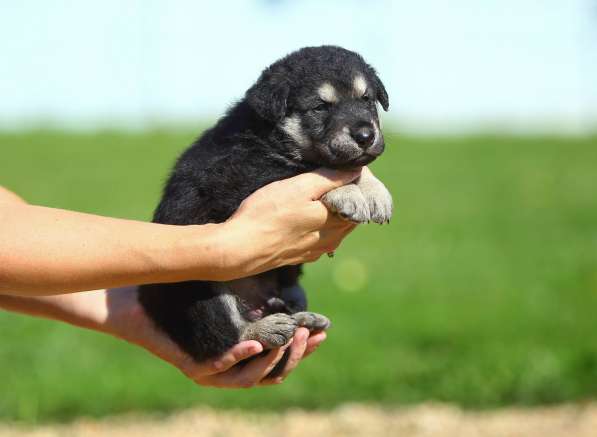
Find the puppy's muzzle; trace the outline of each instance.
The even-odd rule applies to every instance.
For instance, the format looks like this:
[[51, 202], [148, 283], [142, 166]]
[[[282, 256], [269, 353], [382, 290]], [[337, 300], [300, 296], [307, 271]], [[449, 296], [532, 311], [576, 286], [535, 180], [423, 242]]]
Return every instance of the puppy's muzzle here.
[[375, 140], [375, 131], [374, 127], [371, 123], [365, 122], [352, 127], [350, 130], [350, 134], [359, 147], [365, 150], [372, 145]]

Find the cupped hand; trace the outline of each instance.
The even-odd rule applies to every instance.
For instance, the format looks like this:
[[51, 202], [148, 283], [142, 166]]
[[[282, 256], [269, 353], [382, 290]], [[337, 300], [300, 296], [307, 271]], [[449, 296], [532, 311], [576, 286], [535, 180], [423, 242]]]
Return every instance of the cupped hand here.
[[[309, 331], [305, 328], [299, 328], [294, 337], [288, 344], [280, 348], [273, 349], [263, 356], [255, 359], [244, 366], [234, 366], [239, 362], [260, 353], [263, 349], [260, 343], [253, 341], [247, 341], [237, 344], [221, 356], [202, 364], [191, 362], [187, 366], [183, 365], [181, 369], [186, 375], [200, 385], [224, 388], [247, 388], [281, 383], [298, 365], [300, 361], [314, 351], [325, 338], [326, 334], [322, 331], [309, 337]], [[290, 349], [290, 356], [281, 375], [274, 378], [267, 378], [267, 376], [280, 360], [288, 348]]]
[[[326, 338], [326, 332], [319, 332], [311, 335], [307, 329], [299, 328], [290, 342], [282, 347], [274, 349], [242, 366], [234, 366], [239, 362], [263, 352], [263, 347], [258, 341], [244, 341], [234, 346], [222, 355], [202, 363], [197, 363], [162, 332], [158, 330], [147, 316], [137, 300], [135, 287], [123, 287], [105, 291], [106, 311], [97, 316], [100, 330], [139, 346], [177, 368], [189, 378], [199, 385], [224, 388], [244, 388], [267, 385], [279, 384], [297, 367], [301, 360], [313, 352]], [[290, 355], [280, 376], [273, 378], [266, 378], [282, 357], [287, 348], [290, 348]]]

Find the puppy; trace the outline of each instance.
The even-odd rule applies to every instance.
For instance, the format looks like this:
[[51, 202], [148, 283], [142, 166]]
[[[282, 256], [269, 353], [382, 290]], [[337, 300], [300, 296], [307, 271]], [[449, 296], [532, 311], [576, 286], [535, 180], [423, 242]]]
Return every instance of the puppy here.
[[[322, 167], [345, 169], [369, 164], [382, 153], [385, 147], [376, 103], [388, 111], [388, 95], [375, 70], [356, 53], [336, 46], [304, 47], [279, 60], [263, 71], [259, 79], [214, 127], [204, 133], [179, 159], [164, 189], [163, 196], [154, 216], [154, 222], [181, 225], [223, 222], [231, 216], [245, 198], [264, 185]], [[287, 266], [251, 277], [225, 282], [192, 281], [179, 283], [142, 285], [138, 290], [139, 301], [157, 326], [198, 362], [218, 356], [242, 340], [258, 340], [266, 349], [283, 346], [292, 338], [297, 327], [303, 326], [313, 331], [326, 329], [331, 324], [325, 316], [307, 311], [306, 297], [298, 282], [301, 266]], [[388, 223], [392, 214], [392, 198], [385, 186], [372, 176], [363, 176], [355, 182], [327, 193], [322, 200], [330, 210], [355, 223]], [[283, 358], [269, 376], [275, 376], [284, 368]]]

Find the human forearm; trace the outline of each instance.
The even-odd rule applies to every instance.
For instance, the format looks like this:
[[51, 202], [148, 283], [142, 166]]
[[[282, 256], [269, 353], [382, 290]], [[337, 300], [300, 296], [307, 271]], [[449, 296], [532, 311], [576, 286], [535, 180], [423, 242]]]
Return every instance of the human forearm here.
[[106, 297], [106, 290], [95, 290], [83, 293], [46, 296], [26, 297], [0, 294], [0, 309], [11, 312], [60, 321], [80, 327], [97, 330], [101, 329], [108, 317]]
[[0, 294], [36, 296], [148, 283], [200, 280], [224, 281], [252, 275], [286, 265], [313, 261], [324, 253], [334, 251], [340, 242], [355, 226], [332, 215], [318, 199], [325, 193], [353, 180], [359, 175], [358, 171], [342, 173], [322, 170], [273, 183], [259, 190], [244, 201], [230, 220], [220, 224], [181, 226], [165, 225], [112, 218], [29, 205], [5, 190], [0, 192]]
[[196, 277], [209, 278], [211, 272], [220, 268], [221, 258], [217, 250], [216, 239], [220, 238], [213, 225], [187, 227], [164, 225], [112, 218], [23, 204], [0, 205], [0, 293], [9, 294], [36, 295], [62, 293], [143, 283], [164, 282], [188, 279], [191, 257]]

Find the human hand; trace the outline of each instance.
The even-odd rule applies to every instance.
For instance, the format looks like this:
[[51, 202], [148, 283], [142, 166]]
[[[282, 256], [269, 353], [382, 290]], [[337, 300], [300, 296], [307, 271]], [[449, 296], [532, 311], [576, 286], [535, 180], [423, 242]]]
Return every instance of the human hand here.
[[360, 175], [361, 169], [343, 172], [323, 169], [272, 183], [260, 189], [244, 200], [236, 212], [222, 227], [221, 251], [223, 255], [222, 268], [217, 270], [221, 275], [215, 280], [228, 280], [252, 275], [286, 265], [316, 261], [322, 254], [335, 251], [345, 236], [355, 228], [355, 224], [343, 220], [329, 211], [319, 199], [328, 191], [351, 182]]
[[341, 172], [321, 169], [264, 186], [246, 199], [231, 218], [224, 223], [181, 226], [125, 220], [26, 204], [6, 190], [0, 191], [0, 213], [2, 220], [0, 235], [4, 250], [0, 255], [0, 293], [18, 295], [49, 295], [138, 284], [177, 282], [192, 280], [225, 281], [253, 275], [285, 265], [314, 261], [324, 253], [334, 251], [341, 241], [355, 226], [331, 213], [319, 199], [327, 192], [350, 182], [359, 176], [360, 170]]
[[[238, 362], [262, 352], [264, 347], [256, 341], [245, 341], [234, 346], [220, 357], [199, 364], [194, 361], [163, 333], [157, 329], [144, 312], [137, 300], [136, 287], [124, 287], [110, 290], [98, 290], [60, 295], [33, 297], [12, 296], [0, 294], [0, 309], [62, 321], [76, 326], [106, 333], [141, 347], [177, 368], [196, 383], [205, 386], [236, 388], [263, 385], [278, 384], [294, 370], [301, 360], [313, 352], [326, 338], [325, 332], [320, 332], [309, 335], [307, 328], [298, 328], [291, 342], [283, 347], [275, 349], [243, 366], [234, 366]], [[279, 377], [264, 379], [279, 361], [289, 346], [290, 354], [283, 371]]]
[[[326, 332], [311, 333], [305, 328], [298, 328], [294, 337], [287, 345], [271, 350], [263, 356], [256, 358], [243, 366], [234, 366], [239, 362], [262, 352], [264, 347], [257, 341], [245, 341], [236, 345], [219, 357], [198, 364], [162, 332], [158, 330], [147, 316], [137, 300], [135, 287], [125, 287], [105, 291], [105, 310], [89, 316], [97, 319], [96, 325], [104, 332], [125, 340], [141, 347], [177, 368], [189, 378], [199, 385], [226, 388], [247, 388], [281, 383], [297, 366], [301, 360], [313, 352], [326, 338]], [[282, 373], [278, 377], [265, 379], [282, 357], [287, 348], [290, 348], [290, 355]]]

